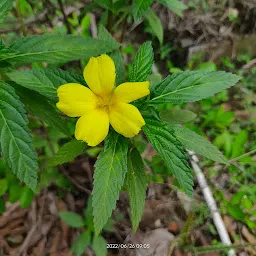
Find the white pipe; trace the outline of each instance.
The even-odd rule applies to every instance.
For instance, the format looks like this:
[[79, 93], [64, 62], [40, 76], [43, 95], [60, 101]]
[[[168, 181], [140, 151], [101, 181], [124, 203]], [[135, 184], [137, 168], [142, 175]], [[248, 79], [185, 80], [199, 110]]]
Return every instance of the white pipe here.
[[[229, 236], [224, 223], [220, 214], [215, 200], [209, 187], [205, 177], [202, 171], [197, 163], [199, 162], [199, 161], [196, 155], [191, 151], [189, 151], [189, 153], [192, 157], [191, 164], [195, 172], [197, 180], [202, 191], [207, 204], [209, 208], [212, 215], [213, 221], [214, 223], [220, 238], [223, 244], [228, 246], [232, 246], [232, 243]], [[228, 252], [228, 256], [235, 256], [236, 254], [234, 249], [230, 249]]]

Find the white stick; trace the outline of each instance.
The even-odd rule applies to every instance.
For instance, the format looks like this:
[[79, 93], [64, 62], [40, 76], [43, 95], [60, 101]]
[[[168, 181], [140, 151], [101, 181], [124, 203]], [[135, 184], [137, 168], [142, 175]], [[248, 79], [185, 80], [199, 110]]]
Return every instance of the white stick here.
[[[207, 204], [209, 208], [212, 215], [213, 221], [217, 230], [218, 233], [221, 240], [224, 245], [231, 246], [232, 244], [230, 238], [223, 221], [219, 212], [218, 209], [216, 202], [208, 185], [205, 177], [202, 171], [197, 163], [199, 162], [199, 161], [196, 155], [191, 151], [189, 151], [189, 153], [192, 157], [191, 164], [195, 172], [197, 180], [202, 191]], [[230, 249], [228, 252], [228, 256], [234, 256], [236, 255], [234, 249]]]

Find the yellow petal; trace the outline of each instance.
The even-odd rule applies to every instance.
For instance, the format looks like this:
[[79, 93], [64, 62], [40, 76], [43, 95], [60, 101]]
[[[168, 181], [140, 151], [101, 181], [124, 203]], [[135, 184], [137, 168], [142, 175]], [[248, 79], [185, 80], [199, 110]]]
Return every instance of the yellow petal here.
[[82, 85], [74, 83], [68, 83], [70, 84], [65, 84], [60, 86], [57, 90], [58, 98], [59, 96], [59, 101], [56, 105], [58, 109], [67, 115], [71, 117], [76, 117], [81, 116], [89, 110], [95, 108], [98, 101], [98, 97], [88, 88]]
[[129, 103], [130, 102], [136, 100], [145, 96], [149, 94], [150, 93], [149, 88], [149, 82], [147, 81], [143, 82], [129, 82], [121, 84], [114, 90], [112, 98], [114, 100], [116, 99], [120, 101]]
[[76, 125], [75, 136], [77, 140], [82, 140], [88, 143], [89, 146], [95, 146], [102, 142], [104, 140], [108, 133], [109, 129], [109, 118], [107, 112], [103, 109], [97, 108], [95, 109], [90, 111], [86, 113], [86, 114], [79, 118]]
[[142, 126], [146, 124], [138, 109], [134, 106], [130, 104], [124, 103], [117, 103], [119, 104], [111, 105], [109, 111], [109, 115], [110, 123], [115, 130], [117, 132], [121, 134], [126, 137], [130, 138], [133, 137], [138, 134], [141, 129]]
[[92, 91], [103, 99], [108, 99], [114, 87], [116, 75], [115, 70], [115, 66], [113, 61], [108, 55], [104, 54], [102, 54], [102, 55], [96, 58], [95, 57], [91, 57], [83, 72], [84, 78], [86, 82]]

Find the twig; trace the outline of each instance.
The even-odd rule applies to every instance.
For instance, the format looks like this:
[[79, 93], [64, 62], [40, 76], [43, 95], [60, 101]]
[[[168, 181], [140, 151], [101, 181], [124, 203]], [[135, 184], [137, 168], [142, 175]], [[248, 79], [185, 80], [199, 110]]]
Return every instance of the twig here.
[[[203, 173], [198, 164], [199, 161], [197, 157], [194, 153], [194, 152], [189, 151], [189, 154], [193, 157], [190, 161], [193, 168], [195, 172], [197, 180], [205, 198], [207, 204], [209, 208], [212, 215], [213, 221], [214, 223], [221, 240], [224, 245], [231, 246], [232, 244], [229, 236], [223, 221], [219, 212], [218, 209], [216, 202], [208, 185], [205, 177]], [[230, 249], [228, 252], [228, 256], [234, 256], [236, 255], [234, 249]]]
[[185, 251], [188, 252], [194, 251], [193, 252], [194, 254], [192, 255], [201, 255], [199, 254], [209, 255], [206, 253], [214, 252], [218, 251], [219, 252], [229, 249], [231, 250], [236, 249], [248, 248], [252, 248], [256, 247], [256, 245], [255, 244], [247, 243], [243, 245], [239, 244], [233, 244], [232, 246], [220, 245], [203, 246], [197, 247], [187, 247]]
[[73, 178], [70, 176], [63, 166], [59, 165], [58, 167], [62, 174], [68, 178], [76, 188], [83, 192], [88, 193], [86, 194], [91, 195], [91, 191], [80, 184]]
[[62, 0], [58, 0], [59, 5], [62, 13], [63, 15], [64, 21], [67, 27], [68, 33], [71, 34], [72, 34], [72, 32], [71, 27], [66, 15], [65, 10], [63, 5]]
[[93, 13], [90, 13], [89, 16], [90, 16], [91, 24], [91, 33], [93, 38], [96, 38], [98, 34], [97, 29], [96, 17], [95, 16]]
[[246, 156], [252, 155], [252, 154], [256, 153], [256, 149], [254, 149], [250, 151], [235, 158], [229, 160], [228, 162], [231, 163], [235, 162], [240, 159]]
[[246, 64], [242, 66], [242, 69], [246, 70], [250, 69], [254, 66], [256, 65], [256, 59], [253, 59]]
[[[42, 23], [47, 20], [46, 19], [47, 10], [42, 10], [39, 14], [30, 18], [24, 20], [24, 24], [27, 28], [38, 23], [38, 24]], [[21, 28], [21, 24], [17, 24], [17, 22], [14, 22], [15, 26], [7, 29], [2, 29], [1, 28], [0, 33], [6, 33], [14, 31], [19, 31]]]
[[127, 28], [127, 17], [125, 17], [125, 19], [123, 23], [121, 35], [120, 40], [121, 44], [123, 42]]

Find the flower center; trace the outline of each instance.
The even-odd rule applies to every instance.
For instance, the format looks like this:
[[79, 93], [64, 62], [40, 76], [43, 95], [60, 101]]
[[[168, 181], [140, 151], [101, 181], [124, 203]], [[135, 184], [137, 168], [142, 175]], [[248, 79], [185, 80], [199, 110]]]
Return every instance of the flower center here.
[[112, 95], [106, 97], [102, 97], [98, 96], [98, 98], [97, 107], [103, 109], [107, 112], [109, 112], [109, 106], [112, 105]]

